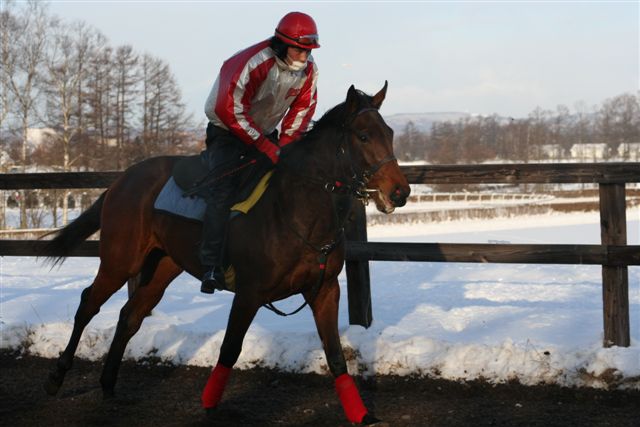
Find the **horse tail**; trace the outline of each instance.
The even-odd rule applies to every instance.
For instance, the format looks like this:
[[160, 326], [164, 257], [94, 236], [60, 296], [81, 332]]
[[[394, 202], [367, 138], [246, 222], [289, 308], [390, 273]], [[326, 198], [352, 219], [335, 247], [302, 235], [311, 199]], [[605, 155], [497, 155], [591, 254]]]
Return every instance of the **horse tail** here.
[[84, 241], [101, 228], [101, 213], [106, 193], [105, 190], [93, 204], [76, 219], [61, 229], [46, 234], [41, 237], [56, 235], [53, 239], [48, 241], [44, 247], [39, 251], [38, 256], [43, 256], [54, 265], [61, 264], [72, 252], [76, 248]]

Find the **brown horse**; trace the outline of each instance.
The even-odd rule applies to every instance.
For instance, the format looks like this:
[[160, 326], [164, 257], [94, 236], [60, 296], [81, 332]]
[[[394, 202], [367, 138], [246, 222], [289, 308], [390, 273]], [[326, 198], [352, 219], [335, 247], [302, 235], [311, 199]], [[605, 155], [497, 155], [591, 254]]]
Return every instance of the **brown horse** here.
[[[302, 294], [312, 311], [331, 372], [335, 378], [336, 389], [348, 419], [352, 422], [372, 423], [376, 419], [369, 415], [347, 370], [337, 327], [339, 295], [338, 275], [343, 267], [345, 256], [343, 229], [351, 201], [371, 195], [380, 211], [388, 213], [405, 204], [410, 188], [393, 155], [392, 143], [393, 133], [378, 111], [385, 97], [387, 83], [374, 97], [367, 95], [350, 86], [345, 102], [328, 111], [302, 139], [288, 147], [272, 176], [268, 189], [250, 212], [231, 220], [227, 256], [236, 271], [235, 294], [217, 365], [213, 370], [202, 395], [203, 406], [208, 410], [218, 405], [231, 368], [238, 359], [245, 334], [260, 307], [296, 294]], [[197, 256], [197, 246], [201, 233], [201, 224], [154, 211], [154, 201], [180, 157], [159, 157], [146, 160], [131, 167], [80, 217], [57, 233], [44, 255], [60, 261], [85, 239], [100, 229], [100, 267], [92, 285], [83, 290], [69, 342], [46, 381], [45, 388], [49, 394], [56, 394], [71, 364], [83, 330], [104, 303], [131, 278], [141, 275], [141, 284], [121, 310], [114, 338], [106, 359], [100, 381], [105, 396], [112, 395], [122, 357], [128, 342], [140, 327], [143, 320], [158, 303], [170, 282], [184, 270], [198, 278], [204, 273]]]

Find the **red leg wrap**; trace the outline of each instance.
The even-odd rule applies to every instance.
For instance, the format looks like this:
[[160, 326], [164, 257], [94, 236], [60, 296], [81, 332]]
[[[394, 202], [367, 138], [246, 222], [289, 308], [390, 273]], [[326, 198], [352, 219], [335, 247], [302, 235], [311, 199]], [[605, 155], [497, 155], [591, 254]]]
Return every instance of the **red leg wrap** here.
[[228, 368], [218, 363], [212, 371], [205, 387], [202, 393], [201, 399], [203, 408], [207, 409], [216, 407], [218, 404], [221, 398], [232, 368]]
[[356, 386], [352, 378], [349, 374], [343, 374], [336, 378], [335, 383], [336, 390], [348, 420], [353, 423], [358, 423], [362, 421], [363, 417], [367, 414], [367, 410], [364, 405]]

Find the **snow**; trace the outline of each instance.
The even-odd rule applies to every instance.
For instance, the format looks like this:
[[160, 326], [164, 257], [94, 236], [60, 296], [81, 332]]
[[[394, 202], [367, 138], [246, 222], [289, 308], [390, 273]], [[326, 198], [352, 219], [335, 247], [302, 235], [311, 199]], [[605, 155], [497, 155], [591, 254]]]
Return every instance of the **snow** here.
[[[558, 385], [640, 389], [640, 267], [629, 267], [631, 346], [627, 348], [603, 348], [601, 266], [438, 263], [371, 262], [373, 324], [369, 329], [348, 325], [346, 280], [344, 272], [340, 277], [342, 290], [339, 325], [343, 347], [348, 348], [350, 372], [365, 375], [381, 374], [424, 375], [455, 380], [483, 379], [490, 382], [517, 380], [524, 384], [554, 383]], [[56, 357], [68, 342], [81, 290], [90, 284], [99, 267], [97, 258], [69, 258], [63, 266], [52, 270], [30, 257], [0, 257], [0, 292], [1, 348], [21, 348], [45, 357]], [[217, 360], [233, 295], [225, 291], [210, 295], [200, 294], [198, 281], [185, 274], [178, 277], [128, 346], [124, 357], [138, 359], [153, 355], [171, 363], [212, 366]], [[592, 212], [421, 224], [376, 225], [367, 229], [371, 241], [466, 243], [527, 243], [600, 244], [599, 213]], [[242, 369], [260, 366], [299, 372], [329, 372], [310, 311], [306, 309], [290, 320], [261, 309], [249, 330], [237, 366]], [[121, 308], [127, 297], [125, 286], [108, 301], [86, 329], [76, 355], [96, 361], [107, 352]], [[628, 244], [640, 244], [640, 208], [627, 210]], [[282, 309], [294, 309], [303, 301], [297, 295], [277, 305]]]

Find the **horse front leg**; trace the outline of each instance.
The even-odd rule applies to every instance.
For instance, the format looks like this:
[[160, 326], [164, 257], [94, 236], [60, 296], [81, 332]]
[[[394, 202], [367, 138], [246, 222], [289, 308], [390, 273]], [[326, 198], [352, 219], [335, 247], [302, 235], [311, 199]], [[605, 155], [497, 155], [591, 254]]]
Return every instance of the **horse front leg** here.
[[217, 364], [212, 371], [202, 393], [201, 399], [203, 408], [209, 411], [217, 407], [220, 401], [228, 380], [232, 367], [236, 362], [241, 352], [243, 340], [260, 306], [260, 304], [239, 294], [236, 294], [233, 301], [225, 334], [221, 348]]
[[348, 373], [338, 330], [338, 311], [340, 290], [337, 278], [323, 284], [318, 294], [312, 302], [305, 293], [305, 297], [311, 306], [318, 332], [322, 341], [329, 368], [335, 379], [335, 387], [347, 418], [351, 423], [361, 423], [365, 425], [372, 425], [380, 422], [369, 413], [364, 405], [359, 392], [352, 377]]

